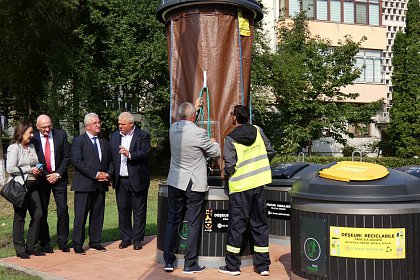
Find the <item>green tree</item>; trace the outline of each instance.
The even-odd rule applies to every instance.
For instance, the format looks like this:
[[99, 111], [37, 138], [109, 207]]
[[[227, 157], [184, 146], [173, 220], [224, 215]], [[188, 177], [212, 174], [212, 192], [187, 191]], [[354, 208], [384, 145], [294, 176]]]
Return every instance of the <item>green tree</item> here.
[[126, 110], [136, 112], [138, 107], [146, 119], [153, 135], [158, 135], [168, 126], [167, 121], [169, 97], [168, 91], [167, 62], [164, 28], [154, 17], [159, 0], [136, 0], [126, 1], [120, 0], [98, 1], [61, 0], [41, 1], [3, 0], [0, 9], [0, 34], [2, 41], [0, 48], [0, 77], [1, 109], [3, 113], [11, 111], [16, 112], [15, 119], [25, 119], [32, 120], [41, 112], [51, 116], [56, 126], [64, 125], [73, 134], [78, 134], [80, 122], [86, 112], [96, 112], [102, 119], [105, 134], [116, 127], [116, 119], [119, 112]]
[[397, 156], [405, 158], [416, 156], [420, 156], [420, 76], [419, 72], [420, 66], [420, 9], [418, 0], [410, 0], [408, 3], [408, 8], [406, 16], [406, 26], [405, 33], [397, 32], [393, 48], [393, 57], [392, 61], [394, 66], [392, 80], [393, 85], [392, 106], [390, 113], [391, 120], [387, 131], [389, 135], [391, 145]]
[[268, 73], [269, 87], [265, 88], [266, 93], [272, 91], [272, 97], [269, 93], [265, 101], [269, 109], [265, 114], [260, 112], [257, 116], [265, 115], [262, 123], [269, 127], [269, 134], [276, 136], [271, 138], [277, 150], [286, 153], [294, 152], [303, 147], [307, 147], [310, 154], [313, 141], [322, 137], [330, 137], [339, 143], [346, 144], [346, 135], [353, 136], [347, 129], [348, 123], [359, 126], [371, 123], [373, 116], [382, 104], [381, 100], [367, 104], [359, 104], [346, 102], [357, 98], [358, 94], [354, 93], [347, 94], [342, 92], [342, 88], [350, 84], [359, 77], [361, 71], [355, 67], [355, 56], [359, 49], [361, 42], [357, 43], [347, 37], [334, 48], [330, 41], [319, 37], [311, 37], [309, 32], [307, 18], [303, 13], [295, 17], [289, 25], [283, 19], [278, 30], [279, 39], [276, 53], [270, 54], [266, 52], [259, 54], [257, 65]]
[[2, 41], [0, 45], [0, 86], [2, 113], [8, 116], [7, 110], [15, 112], [14, 119], [32, 120], [40, 110], [41, 104], [45, 98], [44, 84], [50, 79], [51, 73], [46, 62], [56, 46], [56, 42], [62, 40], [62, 34], [66, 34], [66, 18], [62, 16], [68, 14], [68, 10], [78, 3], [74, 0], [43, 0], [37, 1], [5, 0], [0, 2], [0, 37]]
[[[267, 97], [270, 93], [269, 86], [271, 77], [272, 77], [270, 66], [272, 60], [272, 56], [270, 47], [268, 43], [268, 37], [263, 27], [262, 20], [261, 22], [256, 23], [254, 29], [254, 37], [252, 53], [251, 82], [251, 91], [252, 117], [252, 121], [254, 121], [260, 126], [268, 129], [271, 123], [275, 123], [274, 116], [268, 112], [272, 109], [270, 101]], [[272, 132], [269, 137], [276, 137]]]
[[117, 0], [108, 1], [88, 1], [83, 9], [87, 20], [75, 30], [80, 44], [74, 71], [70, 95], [74, 110], [83, 114], [91, 110], [98, 113], [102, 119], [105, 130], [115, 129], [117, 113], [127, 110], [135, 112], [139, 107], [141, 112], [146, 118], [155, 137], [159, 132], [159, 128], [168, 113], [165, 105], [169, 103], [166, 52], [163, 27], [153, 16], [159, 0], [139, 0], [135, 1]]
[[[41, 20], [37, 9], [35, 3], [26, 1], [10, 1], [6, 0], [1, 2], [0, 7], [0, 38], [2, 38], [0, 49], [0, 62], [1, 68], [0, 73], [1, 99], [12, 101], [5, 104], [9, 109], [18, 113], [17, 118], [23, 118], [27, 121], [35, 108], [35, 111], [40, 97], [42, 85], [42, 80], [46, 70], [42, 62], [42, 48], [41, 44], [43, 35], [40, 29]], [[12, 100], [8, 99], [13, 96]], [[24, 111], [25, 115], [21, 115]]]

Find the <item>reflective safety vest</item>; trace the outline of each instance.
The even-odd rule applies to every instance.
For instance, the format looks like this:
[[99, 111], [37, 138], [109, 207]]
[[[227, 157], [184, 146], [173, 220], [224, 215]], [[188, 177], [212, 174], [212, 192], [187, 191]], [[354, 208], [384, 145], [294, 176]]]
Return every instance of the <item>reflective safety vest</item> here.
[[250, 146], [246, 146], [236, 142], [231, 139], [237, 154], [237, 161], [235, 169], [235, 172], [229, 180], [229, 189], [230, 193], [240, 192], [255, 188], [272, 182], [271, 170], [267, 154], [266, 148], [258, 127], [257, 127], [257, 136], [255, 142]]

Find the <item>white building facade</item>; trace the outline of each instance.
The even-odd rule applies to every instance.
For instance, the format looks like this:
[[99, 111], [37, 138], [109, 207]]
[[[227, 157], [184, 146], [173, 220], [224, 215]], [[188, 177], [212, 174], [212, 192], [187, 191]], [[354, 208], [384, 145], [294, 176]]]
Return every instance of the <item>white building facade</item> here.
[[[373, 151], [370, 147], [384, 136], [384, 131], [389, 121], [389, 110], [392, 98], [392, 49], [396, 32], [405, 28], [405, 18], [408, 0], [261, 0], [267, 13], [264, 18], [263, 23], [270, 40], [271, 47], [275, 50], [277, 37], [275, 28], [277, 19], [282, 15], [287, 18], [291, 18], [302, 9], [306, 11], [307, 15], [310, 19], [309, 30], [313, 36], [318, 35], [322, 38], [329, 38], [334, 46], [339, 40], [343, 40], [346, 35], [350, 35], [354, 41], [358, 41], [364, 37], [368, 38], [363, 43], [361, 49], [356, 57], [358, 67], [364, 67], [361, 76], [350, 86], [343, 89], [344, 92], [357, 92], [361, 95], [355, 100], [349, 101], [357, 103], [369, 103], [382, 98], [385, 102], [384, 106], [375, 117], [375, 123], [369, 125], [366, 133], [360, 131], [351, 125], [347, 128], [357, 136], [352, 139], [348, 139], [348, 145], [352, 146], [371, 156], [377, 156], [380, 151]], [[314, 143], [312, 152], [328, 155], [340, 156], [343, 146], [328, 139], [321, 139]]]

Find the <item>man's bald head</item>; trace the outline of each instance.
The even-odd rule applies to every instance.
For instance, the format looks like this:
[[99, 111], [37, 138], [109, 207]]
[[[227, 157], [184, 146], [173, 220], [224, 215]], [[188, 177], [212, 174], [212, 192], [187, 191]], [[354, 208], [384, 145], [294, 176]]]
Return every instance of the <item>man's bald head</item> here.
[[40, 133], [41, 134], [44, 136], [48, 136], [52, 128], [52, 124], [51, 120], [48, 116], [43, 114], [43, 115], [38, 116], [36, 124], [36, 126]]

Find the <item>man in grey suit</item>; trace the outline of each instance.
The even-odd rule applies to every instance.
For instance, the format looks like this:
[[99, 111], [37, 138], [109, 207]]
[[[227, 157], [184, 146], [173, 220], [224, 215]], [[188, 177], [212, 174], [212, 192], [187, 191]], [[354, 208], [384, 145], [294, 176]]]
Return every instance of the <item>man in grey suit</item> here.
[[[179, 225], [183, 219], [187, 220], [189, 229], [187, 240], [187, 250], [185, 256], [184, 268], [183, 273], [190, 274], [205, 271], [205, 266], [199, 266], [197, 262], [198, 250], [198, 244], [201, 231], [201, 224], [203, 216], [203, 210], [204, 194], [208, 190], [207, 181], [207, 167], [206, 156], [213, 158], [218, 158], [221, 154], [220, 146], [214, 139], [210, 139], [204, 129], [197, 127], [194, 123], [196, 115], [196, 109], [193, 104], [187, 102], [181, 104], [178, 109], [180, 120], [172, 124], [169, 133], [170, 141], [171, 157], [169, 174], [167, 180], [168, 186], [168, 220], [165, 231], [164, 254], [165, 264], [165, 271], [170, 272], [174, 270], [175, 252], [176, 246], [177, 230]], [[183, 208], [186, 207], [185, 218], [183, 215]]]

